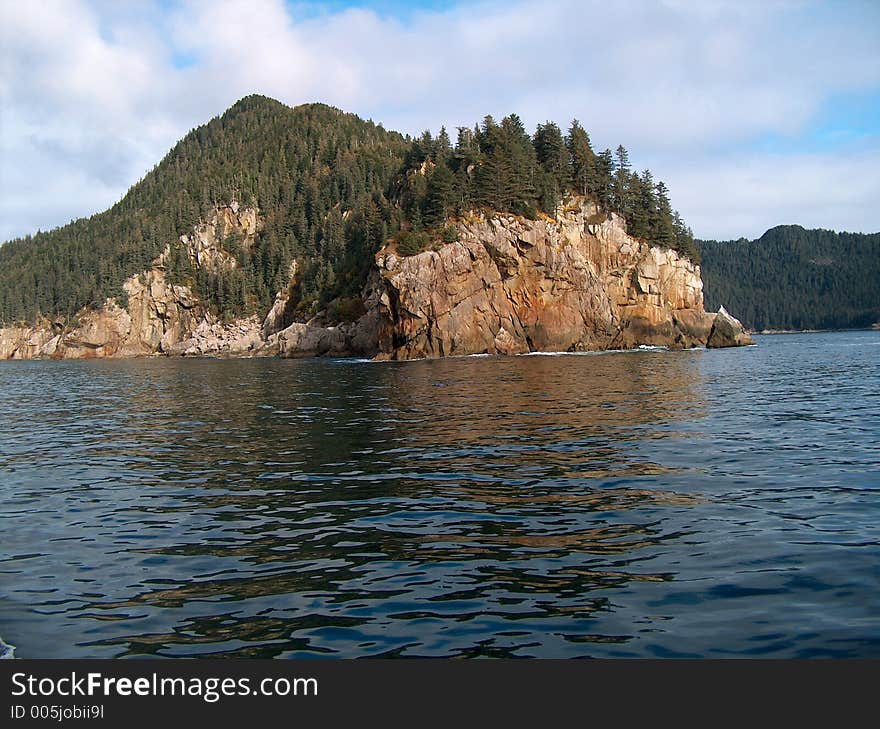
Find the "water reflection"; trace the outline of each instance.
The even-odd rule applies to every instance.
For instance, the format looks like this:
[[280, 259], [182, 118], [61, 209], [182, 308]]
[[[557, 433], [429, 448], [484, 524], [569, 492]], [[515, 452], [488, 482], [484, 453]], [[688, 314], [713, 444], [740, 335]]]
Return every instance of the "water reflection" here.
[[[498, 655], [652, 655], [676, 649], [659, 636], [703, 599], [699, 575], [717, 575], [733, 553], [712, 543], [718, 534], [761, 531], [742, 510], [718, 499], [742, 474], [721, 469], [704, 455], [714, 431], [713, 388], [719, 385], [705, 352], [649, 352], [556, 357], [478, 358], [408, 363], [170, 360], [128, 362], [32, 363], [0, 370], [0, 391], [15, 404], [2, 414], [3, 515], [10, 525], [0, 575], [11, 587], [0, 603], [3, 634], [19, 646], [19, 655], [234, 655], [243, 656]], [[671, 584], [693, 597], [662, 606]]]

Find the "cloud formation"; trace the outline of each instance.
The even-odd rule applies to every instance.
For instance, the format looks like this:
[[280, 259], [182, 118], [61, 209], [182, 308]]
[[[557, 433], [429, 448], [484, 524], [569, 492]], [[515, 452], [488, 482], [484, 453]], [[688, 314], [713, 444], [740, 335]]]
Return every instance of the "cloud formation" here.
[[285, 3], [280, 0], [200, 0], [152, 5], [79, 0], [37, 0], [0, 7], [0, 240], [103, 210], [155, 164], [180, 137], [248, 93], [264, 93], [291, 105], [319, 99], [408, 133], [474, 123], [488, 113], [501, 116], [515, 110], [529, 126], [550, 118], [564, 125], [577, 116], [592, 135], [596, 148], [626, 144], [637, 167], [650, 166], [672, 189], [673, 201], [701, 237], [755, 236], [774, 224], [789, 222], [854, 230], [880, 230], [879, 132], [877, 119], [856, 128], [835, 109], [851, 100], [880, 98], [880, 7], [872, 3], [833, 4], [654, 1], [609, 4], [595, 1], [460, 3], [445, 10], [413, 9], [403, 13]]

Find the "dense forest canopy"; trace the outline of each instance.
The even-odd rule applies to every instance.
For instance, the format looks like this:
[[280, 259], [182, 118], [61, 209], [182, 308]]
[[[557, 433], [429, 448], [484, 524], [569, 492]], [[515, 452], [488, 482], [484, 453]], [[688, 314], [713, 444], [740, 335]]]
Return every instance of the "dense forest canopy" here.
[[783, 330], [850, 328], [865, 327], [880, 320], [880, 234], [838, 233], [823, 229], [808, 230], [796, 225], [771, 228], [757, 240], [719, 241], [697, 241], [701, 251], [706, 309], [714, 310], [723, 305], [736, 314], [746, 326], [755, 330], [774, 329]]
[[[574, 120], [565, 134], [554, 122], [542, 123], [531, 136], [515, 114], [496, 122], [490, 115], [472, 128], [458, 128], [454, 144], [444, 128], [435, 138], [429, 131], [413, 139], [320, 103], [291, 108], [264, 96], [244, 97], [223, 114], [186, 135], [162, 161], [109, 210], [55, 229], [0, 245], [0, 322], [34, 321], [42, 316], [71, 317], [84, 306], [99, 306], [108, 296], [124, 300], [122, 281], [145, 268], [171, 243], [168, 276], [194, 287], [204, 301], [226, 317], [265, 310], [286, 283], [292, 259], [300, 265], [294, 295], [295, 315], [304, 319], [333, 302], [338, 310], [357, 310], [346, 303], [357, 300], [376, 250], [393, 236], [402, 255], [416, 253], [432, 239], [451, 239], [450, 221], [472, 209], [509, 212], [533, 218], [540, 213], [552, 215], [566, 193], [576, 192], [594, 200], [605, 214], [615, 212], [627, 219], [628, 232], [697, 259], [699, 254], [691, 232], [671, 206], [667, 187], [648, 171], [632, 172], [625, 147], [595, 153], [586, 131]], [[180, 236], [208, 217], [216, 206], [234, 201], [257, 206], [265, 224], [256, 244], [249, 251], [231, 241], [224, 242], [240, 263], [234, 270], [214, 273], [194, 269], [188, 257], [178, 250]]]

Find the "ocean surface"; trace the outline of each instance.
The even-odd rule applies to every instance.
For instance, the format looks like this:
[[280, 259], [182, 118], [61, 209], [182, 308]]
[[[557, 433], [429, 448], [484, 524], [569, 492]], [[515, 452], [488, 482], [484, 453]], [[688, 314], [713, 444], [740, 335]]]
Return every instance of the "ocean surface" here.
[[759, 336], [757, 348], [674, 352], [659, 350], [508, 358], [480, 357], [397, 363], [344, 360], [234, 360], [32, 361], [0, 363], [0, 635], [22, 657], [750, 657], [880, 657], [880, 331]]

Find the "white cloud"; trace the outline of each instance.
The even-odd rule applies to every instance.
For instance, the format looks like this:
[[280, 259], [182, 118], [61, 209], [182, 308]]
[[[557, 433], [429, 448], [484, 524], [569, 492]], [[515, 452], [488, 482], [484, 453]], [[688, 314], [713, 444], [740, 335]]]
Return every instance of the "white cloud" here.
[[[529, 126], [551, 117], [564, 125], [574, 116], [585, 124], [598, 147], [626, 144], [636, 165], [652, 164], [657, 175], [671, 183], [674, 201], [702, 236], [759, 234], [752, 226], [777, 223], [776, 211], [808, 224], [817, 209], [829, 217], [815, 224], [880, 229], [878, 214], [864, 211], [864, 197], [880, 197], [876, 176], [864, 169], [865, 150], [843, 152], [830, 161], [842, 177], [848, 168], [867, 174], [861, 182], [817, 206], [810, 186], [791, 184], [779, 169], [805, 169], [812, 158], [798, 152], [789, 159], [734, 155], [731, 150], [769, 133], [797, 142], [830, 99], [844, 93], [875, 92], [880, 88], [879, 8], [869, 4], [701, 2], [625, 2], [466, 3], [441, 12], [414, 12], [400, 19], [357, 8], [299, 18], [280, 0], [195, 0], [171, 6], [72, 0], [35, 2], [0, 4], [0, 238], [66, 222], [73, 215], [91, 214], [113, 202], [184, 134], [250, 92], [264, 93], [290, 104], [322, 100], [409, 133], [473, 123], [487, 114], [519, 113]], [[767, 173], [766, 204], [743, 184], [751, 170]], [[720, 218], [710, 191], [722, 188], [736, 216]], [[177, 68], [174, 57], [192, 58], [192, 64]], [[729, 233], [740, 220], [746, 228]]]
[[870, 150], [855, 150], [846, 155], [823, 153], [772, 155], [731, 155], [680, 165], [669, 159], [666, 178], [672, 189], [677, 191], [675, 202], [698, 237], [719, 239], [756, 238], [769, 228], [780, 224], [798, 224], [808, 228], [823, 228], [854, 232], [880, 232], [877, 201], [880, 190], [880, 145]]

